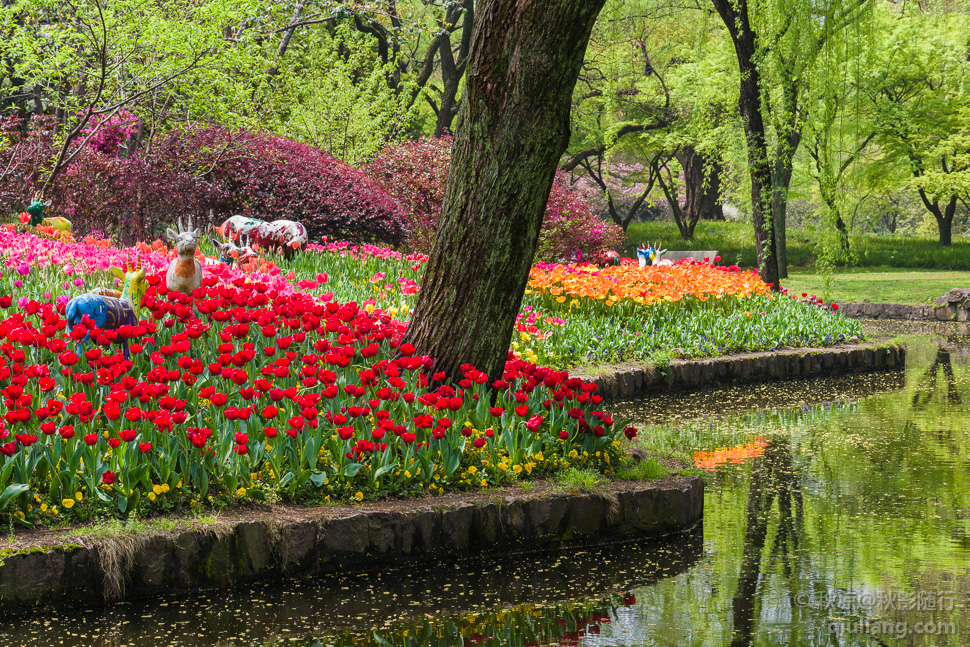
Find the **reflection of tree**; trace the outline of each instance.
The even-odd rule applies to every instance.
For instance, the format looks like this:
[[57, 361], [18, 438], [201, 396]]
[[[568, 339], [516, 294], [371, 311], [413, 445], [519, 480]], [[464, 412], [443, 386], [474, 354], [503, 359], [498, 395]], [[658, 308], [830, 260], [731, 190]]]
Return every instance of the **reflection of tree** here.
[[749, 489], [745, 542], [736, 592], [732, 602], [734, 627], [732, 646], [749, 645], [753, 634], [758, 588], [770, 521], [777, 507], [777, 528], [768, 552], [771, 563], [780, 555], [786, 578], [792, 579], [791, 564], [789, 558], [798, 549], [798, 538], [802, 528], [803, 512], [802, 494], [793, 462], [790, 439], [776, 437], [770, 439], [765, 447], [763, 456], [754, 461]]
[[958, 405], [962, 403], [961, 398], [957, 389], [956, 381], [951, 362], [950, 351], [941, 344], [938, 346], [935, 360], [919, 380], [913, 400], [913, 411], [923, 411], [935, 395], [938, 387], [938, 374], [942, 368], [947, 388], [946, 403]]

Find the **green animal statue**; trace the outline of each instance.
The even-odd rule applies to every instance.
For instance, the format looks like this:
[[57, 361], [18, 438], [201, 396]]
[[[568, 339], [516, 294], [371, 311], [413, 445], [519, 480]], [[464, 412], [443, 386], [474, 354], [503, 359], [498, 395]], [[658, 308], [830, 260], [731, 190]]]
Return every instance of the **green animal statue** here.
[[42, 201], [39, 193], [34, 196], [32, 203], [27, 207], [26, 212], [30, 217], [29, 224], [34, 227], [42, 225], [61, 231], [72, 232], [72, 223], [65, 218], [61, 217], [44, 218], [44, 210], [51, 204], [51, 200]]

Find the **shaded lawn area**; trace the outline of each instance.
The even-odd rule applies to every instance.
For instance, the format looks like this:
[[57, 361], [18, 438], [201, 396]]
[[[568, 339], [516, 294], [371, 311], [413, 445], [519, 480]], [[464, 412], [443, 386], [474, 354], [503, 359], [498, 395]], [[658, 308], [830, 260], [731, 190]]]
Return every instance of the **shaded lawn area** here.
[[831, 275], [830, 282], [826, 286], [826, 277], [809, 270], [794, 269], [787, 280], [781, 282], [792, 293], [799, 294], [803, 292], [817, 295], [826, 301], [884, 303], [919, 305], [929, 304], [952, 288], [970, 288], [970, 272], [946, 271], [920, 271], [881, 267], [874, 268], [840, 269]]
[[[850, 236], [852, 259], [850, 263], [840, 262], [840, 266], [866, 267], [873, 272], [883, 272], [890, 268], [903, 268], [959, 272], [970, 271], [970, 239], [955, 230], [953, 246], [940, 247], [935, 236], [856, 234]], [[757, 267], [753, 232], [751, 223], [704, 221], [698, 222], [693, 241], [682, 241], [675, 223], [668, 221], [633, 222], [628, 226], [625, 256], [636, 258], [635, 247], [640, 242], [659, 242], [663, 248], [674, 250], [718, 250], [724, 265], [736, 264], [746, 268]], [[818, 241], [818, 232], [792, 227], [787, 231], [787, 243], [789, 267], [808, 268], [815, 264]]]

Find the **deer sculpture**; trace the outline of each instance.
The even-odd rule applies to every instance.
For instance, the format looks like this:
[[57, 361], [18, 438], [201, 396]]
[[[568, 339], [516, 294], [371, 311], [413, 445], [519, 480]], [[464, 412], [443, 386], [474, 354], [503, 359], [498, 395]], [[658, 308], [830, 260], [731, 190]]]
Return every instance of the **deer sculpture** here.
[[166, 276], [167, 290], [189, 294], [202, 284], [202, 267], [200, 262], [196, 259], [195, 254], [201, 233], [201, 229], [193, 229], [192, 220], [190, 215], [187, 228], [183, 227], [181, 218], [178, 219], [178, 232], [169, 227], [166, 231], [167, 237], [175, 243], [177, 258], [170, 263]]
[[253, 218], [240, 215], [234, 215], [225, 221], [216, 231], [222, 239], [230, 241], [241, 235], [247, 235], [252, 243], [269, 250], [280, 250], [287, 259], [292, 258], [296, 251], [304, 249], [308, 241], [308, 234], [303, 224], [295, 221], [287, 220], [277, 220], [269, 223]]
[[658, 265], [662, 259], [662, 255], [669, 250], [661, 249], [661, 245], [659, 242], [652, 244], [647, 246], [649, 265]]
[[248, 235], [238, 237], [238, 243], [233, 240], [220, 240], [216, 237], [212, 237], [211, 241], [215, 248], [219, 253], [219, 262], [231, 266], [237, 261], [241, 264], [246, 258], [253, 258], [257, 256], [256, 252], [253, 249]]
[[[141, 266], [140, 258], [135, 266], [128, 261], [123, 269], [112, 268], [112, 273], [122, 281], [122, 291], [118, 291], [104, 288], [98, 288], [88, 293], [72, 298], [67, 304], [65, 311], [68, 327], [72, 328], [79, 324], [83, 325], [84, 316], [88, 316], [99, 329], [106, 330], [115, 330], [125, 325], [137, 325], [141, 301], [147, 287], [146, 270]], [[123, 340], [123, 352], [126, 360], [130, 360], [130, 352], [127, 340]], [[82, 342], [90, 337], [90, 332], [79, 343], [79, 353]]]
[[30, 226], [46, 226], [58, 231], [72, 232], [73, 227], [71, 222], [65, 218], [61, 217], [55, 217], [45, 218], [43, 214], [45, 209], [50, 206], [51, 200], [41, 201], [41, 195], [38, 191], [34, 196], [32, 203], [27, 207], [26, 212], [29, 217], [29, 222]]

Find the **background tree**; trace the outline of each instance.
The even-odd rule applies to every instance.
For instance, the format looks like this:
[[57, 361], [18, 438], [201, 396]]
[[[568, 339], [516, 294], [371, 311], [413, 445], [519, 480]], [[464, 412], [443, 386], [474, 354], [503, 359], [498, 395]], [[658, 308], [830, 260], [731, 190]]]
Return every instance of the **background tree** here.
[[674, 150], [692, 170], [681, 179], [689, 196], [689, 218], [720, 218], [720, 155], [722, 130], [717, 126], [730, 122], [730, 88], [725, 93], [725, 75], [716, 73], [720, 36], [715, 20], [695, 6], [672, 7], [667, 3], [639, 0], [632, 2], [609, 2], [595, 29], [574, 97], [574, 134], [562, 168], [584, 174], [602, 193], [606, 214], [625, 229], [647, 206], [665, 199], [656, 175], [665, 160], [677, 167], [680, 162], [672, 161]]
[[965, 15], [944, 14], [940, 15], [907, 14], [896, 16], [887, 13], [882, 16], [887, 32], [887, 41], [881, 49], [877, 78], [873, 84], [872, 97], [879, 124], [878, 142], [881, 146], [885, 162], [900, 164], [908, 169], [912, 176], [911, 184], [924, 207], [937, 223], [939, 245], [952, 245], [952, 226], [959, 202], [968, 199], [967, 177], [970, 172], [970, 139], [966, 136], [970, 128], [970, 93], [965, 80], [970, 76], [970, 63], [967, 59], [967, 42], [956, 35], [969, 33], [970, 23]]
[[767, 136], [762, 109], [762, 95], [764, 91], [757, 63], [758, 53], [758, 37], [751, 24], [747, 0], [712, 0], [730, 35], [737, 55], [740, 77], [739, 111], [746, 136], [751, 187], [751, 209], [759, 272], [765, 282], [773, 285], [776, 290], [780, 288], [776, 240], [774, 236], [770, 208], [772, 192], [772, 178], [768, 159]]

